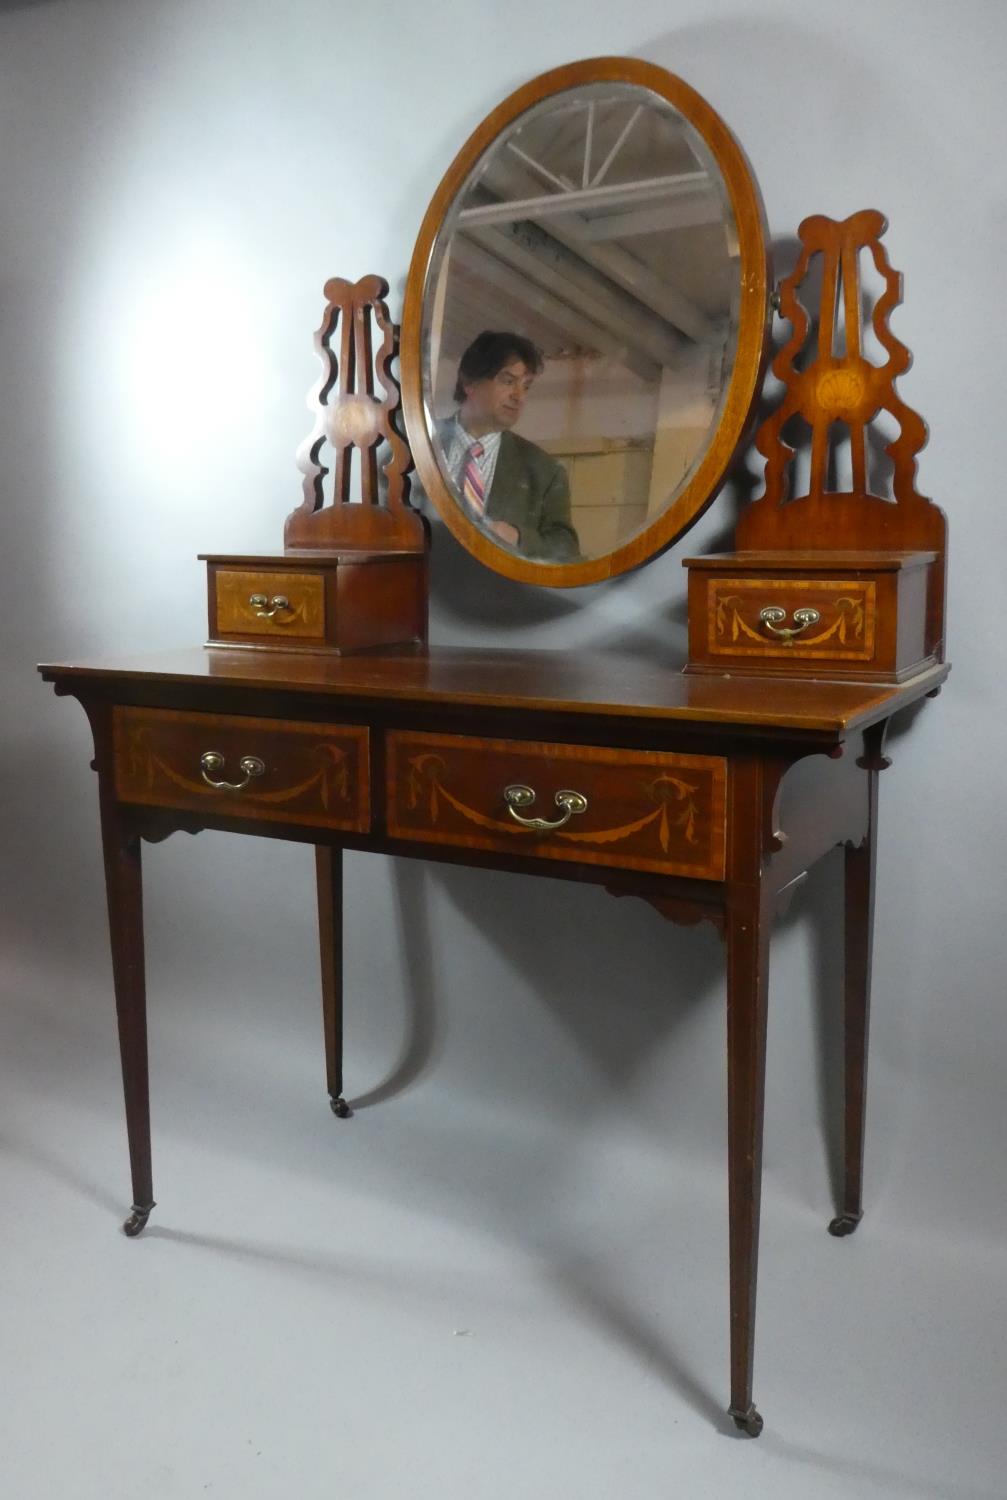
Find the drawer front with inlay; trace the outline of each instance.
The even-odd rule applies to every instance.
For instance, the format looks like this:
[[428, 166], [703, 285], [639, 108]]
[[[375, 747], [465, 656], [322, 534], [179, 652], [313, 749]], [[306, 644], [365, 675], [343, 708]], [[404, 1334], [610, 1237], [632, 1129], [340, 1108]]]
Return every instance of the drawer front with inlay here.
[[763, 578], [715, 578], [707, 580], [707, 650], [712, 657], [811, 658], [834, 661], [870, 663], [875, 657], [876, 585], [874, 581], [837, 579]]
[[290, 639], [303, 643], [322, 644], [325, 639], [325, 593], [323, 576], [319, 573], [218, 569], [215, 574], [216, 635], [218, 639], [251, 637], [279, 641]]
[[722, 757], [497, 740], [393, 731], [387, 736], [387, 833], [396, 838], [715, 880], [725, 878], [726, 761]]
[[277, 721], [267, 719], [119, 706], [113, 710], [115, 789], [121, 801], [223, 815], [365, 833], [370, 827], [368, 732], [365, 727]]

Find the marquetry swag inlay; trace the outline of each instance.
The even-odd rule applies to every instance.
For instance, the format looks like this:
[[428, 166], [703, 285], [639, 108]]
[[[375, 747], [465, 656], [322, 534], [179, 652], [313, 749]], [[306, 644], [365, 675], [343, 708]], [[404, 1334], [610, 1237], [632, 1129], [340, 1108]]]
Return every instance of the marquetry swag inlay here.
[[[199, 810], [209, 807], [226, 814], [250, 815], [266, 820], [300, 822], [317, 817], [337, 828], [365, 830], [369, 827], [368, 732], [364, 727], [275, 721], [268, 719], [124, 707], [116, 708], [113, 718], [116, 787], [124, 801], [156, 805], [168, 804]], [[249, 775], [241, 776], [241, 768], [250, 759], [258, 767]]]
[[[581, 861], [710, 878], [723, 871], [726, 767], [722, 757], [510, 741], [391, 732], [388, 737], [388, 830], [396, 837], [529, 854], [536, 858]], [[506, 793], [516, 782], [535, 792], [534, 814], [540, 810], [548, 821], [561, 794], [572, 792], [587, 804], [567, 825], [542, 830], [509, 814]]]

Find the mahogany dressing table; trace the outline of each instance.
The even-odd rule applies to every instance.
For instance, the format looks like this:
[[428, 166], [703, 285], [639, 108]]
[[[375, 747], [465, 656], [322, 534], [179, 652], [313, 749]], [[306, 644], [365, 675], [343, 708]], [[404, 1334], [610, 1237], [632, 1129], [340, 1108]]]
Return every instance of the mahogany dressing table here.
[[[648, 901], [674, 922], [713, 922], [726, 946], [732, 1418], [753, 1437], [763, 1426], [751, 1397], [771, 921], [811, 864], [839, 844], [845, 847], [845, 1170], [833, 1235], [850, 1234], [860, 1221], [878, 787], [886, 729], [895, 714], [939, 689], [949, 670], [943, 660], [944, 516], [914, 490], [915, 460], [926, 430], [893, 390], [910, 357], [886, 322], [901, 289], [880, 245], [881, 215], [804, 221], [802, 258], [777, 295], [794, 333], [773, 364], [786, 394], [756, 440], [766, 462], [766, 492], [741, 515], [736, 553], [689, 561], [690, 649], [684, 672], [591, 654], [426, 646], [427, 525], [408, 503], [410, 449], [443, 520], [478, 557], [507, 576], [562, 586], [608, 576], [659, 552], [709, 503], [745, 433], [761, 379], [770, 289], [760, 202], [746, 163], [720, 120], [682, 81], [641, 63], [608, 58], [557, 70], [517, 92], [480, 127], [443, 180], [420, 234], [407, 291], [402, 340], [406, 448], [390, 366], [399, 350], [379, 278], [330, 282], [317, 345], [324, 373], [313, 395], [317, 423], [301, 455], [305, 501], [289, 518], [281, 556], [208, 557], [210, 645], [155, 658], [42, 666], [43, 678], [84, 706], [94, 737], [133, 1194], [126, 1234], [140, 1234], [152, 1209], [140, 842], [207, 828], [313, 843], [316, 853], [326, 1071], [333, 1112], [343, 1117], [342, 850], [361, 850], [592, 882]], [[702, 364], [691, 411], [716, 366], [721, 387], [666, 504], [619, 518], [613, 546], [590, 547], [591, 505], [570, 497], [581, 554], [570, 562], [529, 555], [493, 524], [493, 501], [474, 511], [438, 440], [437, 395], [472, 333], [472, 278], [492, 272], [509, 323], [517, 327], [516, 263], [525, 266], [529, 324], [560, 328], [553, 365], [589, 381], [600, 360], [624, 360], [630, 396], [649, 378], [660, 399]], [[662, 293], [640, 251], [641, 294], [635, 304], [617, 274], [644, 214], [646, 235], [677, 234], [683, 275]], [[720, 288], [729, 317], [699, 296], [687, 236], [698, 227], [726, 243]], [[880, 408], [897, 418], [891, 497], [870, 492], [865, 432]], [[872, 317], [887, 363], [870, 364], [862, 353], [860, 254], [870, 255], [887, 288]], [[790, 499], [784, 425], [796, 412], [811, 430], [808, 494]], [[816, 349], [796, 368], [810, 325], [796, 293], [814, 256], [822, 256], [823, 301]], [[844, 493], [829, 484], [829, 431], [840, 420], [850, 432], [853, 485]], [[598, 449], [567, 429], [551, 439], [568, 472]], [[557, 266], [579, 290], [577, 346], [556, 285]], [[546, 150], [586, 154], [581, 179], [556, 165], [546, 186]], [[640, 333], [619, 354], [605, 336], [617, 316]], [[636, 129], [664, 159], [646, 168], [630, 150]], [[650, 441], [653, 474], [670, 424], [657, 419]], [[600, 466], [588, 464], [580, 494], [592, 499]], [[626, 460], [609, 433], [604, 459]], [[622, 150], [629, 156], [623, 175], [607, 174]], [[319, 461], [326, 442], [335, 455], [332, 473]], [[357, 457], [360, 495], [351, 495], [352, 457]], [[670, 423], [680, 451], [688, 424]]]

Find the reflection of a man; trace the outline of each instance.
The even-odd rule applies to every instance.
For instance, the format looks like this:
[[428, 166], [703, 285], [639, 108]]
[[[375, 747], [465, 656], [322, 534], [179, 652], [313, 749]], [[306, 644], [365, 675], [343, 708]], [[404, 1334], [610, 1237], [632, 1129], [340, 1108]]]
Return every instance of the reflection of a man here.
[[553, 562], [571, 561], [580, 555], [577, 535], [571, 523], [569, 485], [565, 468], [542, 449], [512, 431], [520, 416], [533, 382], [544, 366], [541, 352], [531, 341], [513, 333], [484, 331], [466, 348], [459, 365], [454, 398], [460, 404], [454, 416], [437, 425], [448, 469], [472, 518], [486, 530], [530, 558]]

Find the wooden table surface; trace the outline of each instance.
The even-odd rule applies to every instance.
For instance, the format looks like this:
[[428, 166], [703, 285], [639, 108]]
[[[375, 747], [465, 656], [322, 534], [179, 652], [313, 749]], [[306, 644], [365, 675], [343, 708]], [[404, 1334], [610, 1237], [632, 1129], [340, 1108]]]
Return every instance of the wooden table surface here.
[[430, 647], [427, 651], [343, 656], [193, 648], [167, 653], [40, 666], [43, 677], [124, 679], [240, 687], [248, 686], [337, 697], [449, 704], [656, 719], [840, 735], [888, 715], [940, 686], [950, 667], [934, 666], [903, 685], [719, 675], [682, 675], [680, 662], [670, 660], [667, 666], [591, 651], [514, 650], [491, 648]]

